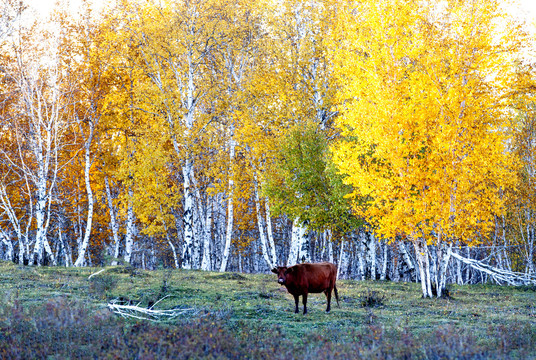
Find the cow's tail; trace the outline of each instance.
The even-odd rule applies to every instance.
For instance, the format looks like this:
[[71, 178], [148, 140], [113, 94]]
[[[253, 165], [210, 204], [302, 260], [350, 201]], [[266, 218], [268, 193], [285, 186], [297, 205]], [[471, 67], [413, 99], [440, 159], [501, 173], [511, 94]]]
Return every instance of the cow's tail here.
[[338, 307], [340, 307], [339, 300], [338, 292], [335, 284], [334, 286], [334, 292]]

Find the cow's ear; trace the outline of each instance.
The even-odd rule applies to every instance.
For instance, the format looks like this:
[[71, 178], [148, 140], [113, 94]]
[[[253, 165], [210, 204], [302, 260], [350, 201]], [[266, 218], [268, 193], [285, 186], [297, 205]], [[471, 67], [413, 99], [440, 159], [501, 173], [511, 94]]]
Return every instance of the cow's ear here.
[[278, 273], [278, 269], [276, 268], [274, 268], [270, 271], [276, 274]]
[[291, 268], [286, 269], [285, 273], [288, 274], [292, 273], [294, 271], [294, 267], [289, 267]]

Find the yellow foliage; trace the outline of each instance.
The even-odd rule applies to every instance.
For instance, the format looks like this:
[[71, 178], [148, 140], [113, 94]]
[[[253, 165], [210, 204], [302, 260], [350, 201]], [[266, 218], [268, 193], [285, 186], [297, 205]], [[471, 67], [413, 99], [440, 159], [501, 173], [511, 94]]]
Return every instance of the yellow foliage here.
[[461, 240], [474, 244], [492, 228], [495, 214], [503, 212], [504, 202], [502, 190], [512, 185], [515, 163], [507, 148], [509, 115], [506, 110], [508, 90], [505, 79], [512, 75], [512, 64], [521, 35], [515, 26], [503, 27], [501, 21], [508, 21], [501, 14], [498, 1], [443, 2], [394, 0], [386, 2], [367, 1], [346, 3], [339, 8], [339, 17], [332, 46], [336, 77], [340, 84], [339, 96], [341, 115], [337, 122], [345, 138], [333, 148], [335, 161], [349, 184], [354, 186], [355, 210], [376, 226], [379, 233], [389, 238], [399, 235], [427, 238], [430, 243], [434, 237]]

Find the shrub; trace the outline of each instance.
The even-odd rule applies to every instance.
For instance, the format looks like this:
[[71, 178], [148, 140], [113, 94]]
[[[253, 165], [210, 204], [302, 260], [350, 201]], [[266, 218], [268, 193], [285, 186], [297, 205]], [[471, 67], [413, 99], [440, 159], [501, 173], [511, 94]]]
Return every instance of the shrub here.
[[361, 306], [367, 308], [376, 307], [380, 307], [385, 305], [386, 295], [378, 291], [371, 291], [369, 288], [367, 291], [362, 293], [359, 298], [359, 302]]
[[90, 281], [89, 292], [93, 295], [98, 297], [105, 298], [105, 294], [116, 288], [118, 281], [113, 275], [109, 275], [103, 274], [105, 275], [100, 275], [92, 277], [89, 281]]

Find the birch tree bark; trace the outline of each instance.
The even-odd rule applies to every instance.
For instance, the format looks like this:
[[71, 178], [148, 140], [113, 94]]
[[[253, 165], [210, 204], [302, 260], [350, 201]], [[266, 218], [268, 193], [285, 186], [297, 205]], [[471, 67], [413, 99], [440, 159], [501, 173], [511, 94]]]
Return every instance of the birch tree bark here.
[[298, 261], [300, 263], [312, 262], [311, 261], [311, 239], [309, 234], [308, 233], [306, 224], [304, 222], [304, 224], [300, 226], [300, 232], [299, 241], [301, 246], [299, 246]]
[[453, 245], [452, 242], [446, 243], [442, 242], [438, 244], [438, 256], [437, 254], [438, 262], [438, 281], [436, 284], [437, 293], [437, 297], [443, 297], [447, 295], [446, 291], [447, 289], [447, 274], [448, 266], [452, 253], [452, 249]]
[[203, 238], [203, 250], [202, 254], [201, 269], [205, 271], [211, 271], [211, 253], [210, 249], [211, 245], [211, 234], [213, 214], [214, 199], [207, 197], [207, 202], [203, 219], [203, 232], [202, 230]]
[[195, 177], [192, 179], [195, 190], [197, 201], [196, 211], [197, 218], [195, 222], [199, 228], [196, 232], [201, 238], [202, 242], [201, 246], [197, 240], [194, 246], [194, 257], [199, 257], [198, 251], [195, 251], [195, 247], [202, 248], [200, 268], [205, 271], [209, 271], [212, 269], [211, 250], [210, 252], [211, 247], [212, 225], [214, 208], [216, 201], [216, 199], [208, 194], [207, 193], [204, 199], [201, 194], [200, 189]]
[[105, 192], [108, 206], [108, 210], [110, 218], [110, 228], [112, 233], [113, 243], [113, 257], [114, 259], [111, 265], [117, 265], [117, 261], [119, 258], [120, 243], [119, 230], [119, 224], [117, 218], [117, 208], [113, 202], [112, 193], [107, 175], [104, 179], [105, 185]]
[[287, 261], [287, 266], [291, 266], [298, 263], [309, 262], [311, 261], [310, 256], [310, 240], [306, 233], [307, 229], [306, 224], [302, 222], [299, 218], [295, 218], [293, 222], [292, 229], [291, 241], [288, 260]]
[[64, 229], [63, 231], [65, 221], [64, 214], [60, 214], [57, 225], [58, 227], [58, 236], [59, 242], [63, 250], [64, 256], [65, 267], [70, 267], [72, 264], [72, 250], [67, 238], [66, 240], [64, 237]]
[[[6, 186], [0, 183], [0, 211], [1, 209], [7, 218], [16, 236], [12, 241], [18, 241], [18, 263], [22, 266], [27, 260], [28, 262], [30, 257], [29, 240], [29, 232], [33, 217], [33, 202], [31, 197], [28, 197], [26, 220], [26, 227], [22, 223], [23, 218], [19, 219], [6, 190]], [[26, 187], [29, 188], [29, 185], [26, 179]]]
[[91, 149], [96, 123], [95, 119], [89, 119], [88, 122], [89, 129], [87, 138], [84, 147], [85, 152], [84, 161], [84, 177], [87, 196], [87, 203], [88, 207], [87, 212], [87, 216], [83, 242], [79, 248], [79, 252], [76, 260], [74, 264], [75, 267], [80, 267], [85, 265], [85, 257], [91, 234], [92, 225], [93, 219], [94, 199], [90, 181], [90, 171], [92, 164]]
[[193, 221], [193, 194], [192, 194], [190, 177], [193, 173], [193, 163], [187, 158], [183, 171], [184, 200], [183, 211], [183, 238], [184, 240], [182, 252], [182, 267], [185, 269], [192, 269], [193, 265], [194, 226]]
[[264, 219], [260, 207], [260, 198], [258, 188], [257, 174], [254, 174], [254, 180], [253, 178], [254, 186], [254, 194], [257, 222], [259, 232], [261, 248], [262, 255], [268, 267], [268, 269], [272, 269], [276, 264], [271, 261], [269, 252], [268, 247], [264, 226]]
[[462, 269], [462, 263], [460, 260], [456, 260], [456, 272], [457, 284], [459, 285], [463, 285], [464, 283]]
[[362, 228], [360, 228], [357, 236], [358, 244], [358, 250], [359, 248], [358, 256], [360, 279], [361, 280], [367, 279], [366, 278], [366, 251], [365, 240], [366, 234], [365, 230]]
[[382, 248], [383, 246], [382, 262], [382, 266], [380, 274], [380, 280], [384, 281], [386, 280], [388, 260], [388, 253], [389, 247], [387, 243], [388, 242], [384, 242]]
[[367, 265], [368, 265], [370, 269], [369, 278], [373, 280], [376, 280], [376, 267], [377, 263], [376, 248], [376, 239], [373, 232], [372, 231], [368, 234], [366, 243], [367, 251]]
[[[413, 274], [415, 271], [415, 267], [408, 253], [406, 246], [403, 241], [398, 241], [398, 248], [400, 252], [407, 267], [407, 271], [409, 272], [411, 278], [413, 278]], [[415, 275], [415, 279], [417, 278]]]
[[343, 240], [340, 245], [339, 262], [338, 270], [337, 274], [337, 278], [344, 279], [348, 278], [348, 263], [349, 259], [348, 254], [345, 248], [346, 246], [346, 241]]
[[8, 233], [1, 228], [0, 229], [0, 240], [4, 245], [6, 248], [5, 256], [4, 256], [3, 260], [12, 261], [14, 256], [13, 245], [9, 236], [8, 237]]
[[433, 297], [431, 283], [430, 269], [429, 256], [428, 248], [424, 239], [420, 238], [412, 237], [412, 242], [414, 246], [417, 260], [419, 267], [423, 297]]
[[234, 183], [232, 165], [234, 161], [235, 153], [235, 146], [236, 146], [234, 138], [234, 126], [231, 126], [230, 133], [231, 131], [229, 146], [230, 172], [228, 188], [227, 211], [227, 221], [225, 242], [223, 252], [222, 259], [220, 267], [220, 273], [226, 270], [230, 252], [231, 241], [233, 233], [233, 229], [234, 215], [233, 211]]
[[269, 249], [270, 247], [271, 262], [273, 266], [276, 266], [278, 263], [275, 244], [273, 235], [272, 224], [269, 199], [267, 197], [265, 200], [266, 222], [267, 234]]
[[136, 233], [135, 217], [133, 203], [133, 191], [130, 185], [128, 187], [128, 191], [129, 197], [128, 195], [127, 214], [126, 225], [125, 240], [125, 244], [124, 259], [126, 263], [130, 264], [132, 259], [133, 246], [134, 242], [134, 237]]

